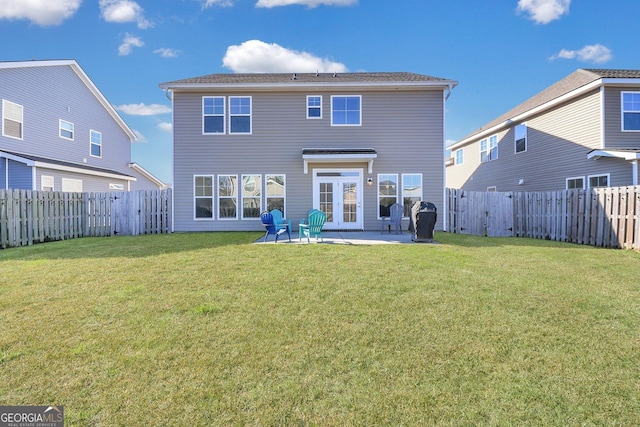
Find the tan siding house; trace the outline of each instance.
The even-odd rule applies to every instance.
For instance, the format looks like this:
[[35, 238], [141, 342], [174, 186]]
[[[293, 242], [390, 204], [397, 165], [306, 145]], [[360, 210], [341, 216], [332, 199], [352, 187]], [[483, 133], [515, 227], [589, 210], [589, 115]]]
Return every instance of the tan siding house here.
[[580, 69], [484, 126], [477, 131], [448, 147], [453, 159], [446, 164], [446, 187], [478, 191], [540, 191], [607, 186], [638, 185], [638, 161], [640, 154], [640, 70], [594, 70]]
[[[217, 74], [159, 84], [173, 99], [174, 166], [174, 231], [261, 230], [260, 211], [278, 208], [295, 224], [312, 208], [322, 209], [327, 215], [326, 229], [347, 230], [377, 230], [380, 226], [380, 218], [393, 200], [405, 204], [407, 213], [415, 200], [427, 200], [444, 207], [444, 104], [457, 82], [445, 79], [410, 73], [356, 73], [334, 74], [311, 73], [307, 74]], [[441, 214], [437, 227], [444, 228]]]

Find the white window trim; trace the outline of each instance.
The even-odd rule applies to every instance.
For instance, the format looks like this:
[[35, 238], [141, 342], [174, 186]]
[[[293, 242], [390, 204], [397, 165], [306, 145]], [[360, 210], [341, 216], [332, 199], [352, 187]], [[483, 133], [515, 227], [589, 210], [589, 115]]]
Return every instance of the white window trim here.
[[[331, 95], [331, 126], [340, 127], [362, 127], [362, 114], [363, 108], [362, 95], [350, 95], [347, 94], [343, 95]], [[333, 102], [334, 98], [349, 98], [352, 97], [356, 97], [360, 99], [359, 106], [359, 124], [335, 124], [333, 120], [334, 115], [333, 106]]]
[[[624, 124], [624, 114], [626, 111], [624, 108], [624, 95], [627, 94], [635, 94], [640, 95], [640, 91], [622, 91], [620, 94], [620, 112], [621, 112], [620, 116], [621, 124], [620, 122], [621, 128], [621, 132], [625, 132], [634, 133], [640, 132], [640, 129], [625, 129]], [[635, 112], [640, 113], [640, 110], [629, 110], [629, 112]]]
[[268, 204], [269, 199], [276, 198], [280, 198], [280, 196], [274, 197], [269, 197], [267, 189], [267, 178], [273, 176], [281, 176], [284, 178], [283, 191], [283, 218], [286, 218], [287, 195], [287, 178], [286, 174], [280, 173], [268, 173], [264, 175], [264, 181], [263, 185], [264, 197], [264, 210], [268, 209], [269, 202]]
[[[227, 221], [238, 220], [240, 213], [241, 207], [238, 202], [239, 196], [239, 192], [238, 185], [241, 185], [241, 181], [238, 180], [238, 174], [218, 174], [216, 178], [215, 185], [215, 198], [217, 202], [217, 207], [215, 215], [216, 218], [221, 221]], [[234, 178], [236, 181], [235, 196], [231, 197], [225, 196], [220, 196], [219, 192], [220, 186], [220, 179], [225, 177]], [[236, 213], [235, 217], [220, 217], [220, 212], [219, 210], [221, 205], [220, 202], [221, 199], [235, 199], [236, 203]]]
[[[197, 174], [193, 176], [193, 201], [192, 205], [193, 211], [193, 219], [196, 221], [213, 221], [215, 218], [216, 207], [215, 205], [216, 183], [214, 175], [210, 174]], [[207, 218], [198, 218], [196, 215], [196, 199], [204, 198], [208, 198], [210, 197], [212, 201], [212, 213], [211, 217]], [[210, 177], [212, 183], [211, 196], [196, 196], [196, 179], [200, 177]]]
[[[253, 103], [252, 96], [241, 95], [237, 95], [231, 96], [231, 94], [228, 98], [228, 118], [229, 122], [228, 129], [228, 135], [252, 135], [253, 131]], [[249, 114], [232, 114], [231, 109], [231, 98], [249, 98]], [[231, 121], [232, 117], [249, 117], [249, 122], [250, 132], [232, 132], [232, 126]]]
[[[2, 130], [2, 136], [18, 140], [24, 140], [24, 106], [4, 99], [2, 101], [2, 124], [1, 122]], [[5, 119], [10, 120], [14, 122], [20, 123], [21, 129], [21, 133], [20, 137], [13, 136], [5, 133], [5, 128], [4, 123]], [[19, 108], [20, 112], [20, 117], [18, 121], [17, 118], [6, 117], [5, 113], [9, 110], [8, 106], [10, 105]]]
[[[91, 129], [90, 132], [90, 139], [89, 137], [90, 143], [90, 148], [89, 153], [90, 157], [102, 158], [103, 152], [103, 136], [101, 132]], [[97, 156], [92, 153], [92, 146], [94, 145], [99, 145], [100, 149], [100, 154], [101, 155]], [[92, 134], [95, 133], [99, 135], [100, 135], [100, 144], [98, 144], [94, 143], [92, 139]]]
[[[202, 135], [226, 135], [226, 123], [227, 125], [226, 115], [227, 111], [226, 98], [225, 96], [202, 96]], [[205, 99], [209, 98], [219, 98], [223, 100], [223, 111], [222, 115], [223, 123], [223, 128], [222, 132], [205, 132], [205, 117], [219, 117], [219, 114], [205, 114]]]
[[586, 180], [584, 176], [576, 176], [574, 177], [570, 177], [566, 178], [565, 183], [565, 189], [569, 189], [568, 187], [568, 183], [571, 179], [572, 180], [582, 179], [582, 184], [583, 182], [582, 189], [585, 189], [586, 184]]
[[[74, 141], [75, 133], [75, 127], [74, 123], [61, 119], [59, 119], [59, 137], [66, 140]], [[63, 129], [62, 124], [65, 123], [71, 125], [71, 131], [72, 137], [70, 138], [67, 137], [62, 135], [62, 130], [68, 131], [67, 129]]]
[[487, 187], [487, 192], [497, 192], [497, 187], [495, 186], [491, 186]]
[[[61, 179], [62, 185], [62, 191], [65, 192], [83, 192], [83, 181], [79, 179], [63, 178]], [[68, 189], [70, 185], [74, 189], [72, 190]]]
[[591, 187], [590, 183], [590, 179], [594, 177], [599, 177], [606, 176], [607, 178], [607, 187], [611, 187], [611, 184], [610, 173], [601, 173], [599, 174], [587, 175], [587, 179], [585, 184], [587, 188], [607, 188], [605, 187]]
[[[424, 180], [423, 175], [422, 173], [403, 173], [402, 175], [401, 190], [401, 196], [400, 203], [402, 203], [405, 211], [407, 210], [407, 208], [404, 204], [405, 194], [405, 186], [404, 182], [405, 180], [405, 176], [419, 176], [420, 178], [420, 195], [419, 200], [423, 200], [424, 198], [424, 188], [423, 184]], [[407, 217], [403, 215], [404, 218], [408, 218]]]
[[[463, 148], [461, 148], [454, 151], [454, 153], [453, 158], [454, 156], [454, 164], [457, 165], [462, 165], [464, 162], [464, 155]], [[459, 162], [458, 159], [458, 153], [460, 153], [461, 160]]]
[[[44, 187], [50, 187], [51, 191], [55, 191], [55, 180], [53, 176], [42, 175], [40, 179], [41, 179], [41, 191], [49, 191], [44, 189], [46, 188]], [[46, 185], [49, 184], [51, 185]]]
[[[518, 154], [523, 153], [528, 151], [528, 127], [526, 123], [520, 123], [514, 127], [514, 154]], [[524, 141], [525, 145], [525, 149], [522, 151], [517, 151], [517, 140], [518, 142], [517, 135], [517, 130], [519, 126], [523, 126], [525, 129]]]
[[[322, 119], [323, 115], [323, 100], [322, 95], [307, 95], [306, 98], [306, 118], [311, 120], [318, 119]], [[309, 99], [312, 98], [319, 98], [320, 100], [320, 105], [317, 107], [315, 106], [311, 107], [309, 104]], [[320, 116], [319, 117], [311, 116], [310, 117], [309, 112], [310, 108], [315, 108], [319, 108], [320, 112]]]
[[402, 183], [400, 182], [400, 178], [399, 174], [395, 173], [378, 173], [377, 176], [376, 190], [377, 196], [377, 202], [376, 206], [377, 214], [377, 219], [381, 221], [380, 210], [380, 201], [381, 197], [392, 197], [389, 195], [381, 196], [380, 191], [381, 176], [394, 176], [396, 184], [396, 194], [395, 196], [396, 200], [395, 204], [399, 202], [399, 198], [401, 195], [402, 188], [401, 190]]
[[[260, 220], [260, 214], [264, 211], [263, 204], [264, 200], [262, 190], [263, 192], [263, 178], [261, 174], [242, 174], [240, 180], [240, 200], [239, 209], [241, 210], [240, 215], [241, 220]], [[259, 177], [260, 183], [259, 187], [260, 191], [260, 195], [258, 197], [254, 196], [245, 196], [244, 187], [244, 177]], [[257, 217], [244, 217], [244, 200], [247, 199], [255, 199], [255, 198], [259, 199], [259, 203], [260, 203], [258, 215]]]

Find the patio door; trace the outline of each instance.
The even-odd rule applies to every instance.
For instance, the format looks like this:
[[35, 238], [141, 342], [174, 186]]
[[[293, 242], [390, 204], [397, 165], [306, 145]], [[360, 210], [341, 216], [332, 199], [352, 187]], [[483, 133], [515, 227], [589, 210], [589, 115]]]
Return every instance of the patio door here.
[[314, 170], [314, 207], [324, 212], [327, 216], [324, 228], [338, 230], [356, 230], [363, 229], [362, 208], [362, 170], [357, 169], [339, 170], [322, 170]]

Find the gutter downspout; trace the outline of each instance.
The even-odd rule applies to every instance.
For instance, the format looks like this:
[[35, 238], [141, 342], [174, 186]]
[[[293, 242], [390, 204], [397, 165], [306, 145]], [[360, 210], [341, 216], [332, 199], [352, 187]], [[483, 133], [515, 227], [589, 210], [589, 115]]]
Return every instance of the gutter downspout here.
[[632, 162], [631, 160], [632, 170], [632, 185], [634, 186], [638, 186], [639, 174], [639, 166], [640, 162], [637, 160], [633, 160]]

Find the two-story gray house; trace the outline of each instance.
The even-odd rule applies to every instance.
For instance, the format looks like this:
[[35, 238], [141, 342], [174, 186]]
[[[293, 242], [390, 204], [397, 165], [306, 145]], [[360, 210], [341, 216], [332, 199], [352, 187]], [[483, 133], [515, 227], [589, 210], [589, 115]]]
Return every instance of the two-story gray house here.
[[[433, 202], [438, 207], [444, 207], [444, 143], [445, 101], [457, 83], [451, 80], [403, 72], [377, 73], [216, 74], [159, 84], [173, 101], [174, 167], [174, 231], [261, 230], [260, 211], [278, 208], [296, 225], [314, 207], [328, 214], [325, 229], [344, 230], [379, 230], [381, 216], [388, 216], [388, 207], [395, 202], [404, 203], [407, 214], [415, 201], [424, 200]], [[440, 215], [436, 227], [442, 229], [444, 215]]]
[[122, 191], [163, 188], [164, 184], [138, 165], [131, 162], [131, 143], [137, 137], [77, 63], [72, 60], [0, 62], [0, 128], [0, 189], [48, 190], [53, 191]]
[[447, 187], [476, 191], [546, 191], [579, 188], [638, 185], [640, 150], [640, 70], [579, 69], [573, 73], [467, 136], [449, 147], [451, 158], [447, 160], [446, 177]]

